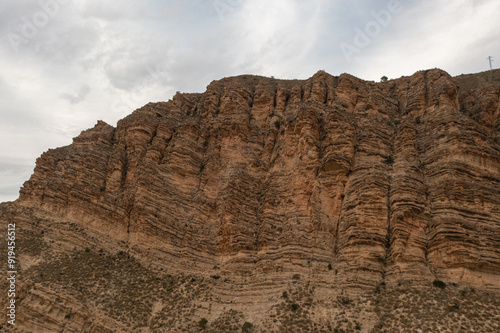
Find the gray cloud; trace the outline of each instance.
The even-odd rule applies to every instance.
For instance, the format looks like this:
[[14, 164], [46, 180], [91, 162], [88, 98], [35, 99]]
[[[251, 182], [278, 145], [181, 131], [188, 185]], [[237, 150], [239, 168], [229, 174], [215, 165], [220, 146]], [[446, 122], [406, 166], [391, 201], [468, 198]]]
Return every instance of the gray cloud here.
[[[377, 28], [375, 16], [386, 11], [391, 1], [355, 0], [351, 1], [249, 0], [175, 0], [169, 1], [155, 0], [114, 2], [94, 0], [27, 0], [0, 2], [0, 159], [0, 199], [16, 197], [19, 186], [28, 178], [35, 159], [46, 149], [69, 144], [80, 131], [92, 127], [99, 118], [112, 124], [132, 111], [150, 101], [168, 100], [177, 91], [202, 92], [211, 81], [227, 76], [249, 73], [286, 78], [307, 78], [321, 68], [334, 75], [347, 72], [365, 79], [378, 80], [383, 74], [393, 78], [411, 74], [420, 69], [440, 67], [454, 75], [485, 70], [489, 67], [485, 58], [490, 55], [500, 62], [497, 19], [500, 3], [494, 0], [460, 0], [452, 2], [441, 0], [399, 1], [403, 9], [399, 14], [391, 16], [389, 23]], [[343, 42], [352, 46], [358, 33], [371, 27], [375, 32], [348, 62], [340, 46]]]
[[31, 163], [8, 163], [0, 162], [0, 178], [2, 181], [0, 184], [0, 202], [5, 201], [10, 201], [15, 200], [18, 196], [20, 187], [21, 187], [24, 181], [28, 179], [33, 171], [34, 165], [34, 161]]
[[90, 88], [89, 86], [85, 84], [80, 87], [76, 93], [76, 94], [65, 93], [61, 94], [62, 98], [67, 100], [72, 104], [76, 104], [81, 102], [84, 101], [90, 92]]

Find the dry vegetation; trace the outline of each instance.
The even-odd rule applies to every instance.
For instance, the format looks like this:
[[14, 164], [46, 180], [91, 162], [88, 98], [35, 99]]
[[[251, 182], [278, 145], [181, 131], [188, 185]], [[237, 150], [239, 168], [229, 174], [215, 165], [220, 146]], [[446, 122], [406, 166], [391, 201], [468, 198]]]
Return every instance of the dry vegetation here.
[[[271, 305], [264, 320], [259, 322], [249, 322], [247, 316], [236, 304], [233, 310], [230, 305], [223, 309], [214, 310], [218, 301], [213, 289], [215, 284], [225, 283], [222, 279], [155, 271], [145, 268], [133, 257], [124, 252], [111, 254], [95, 249], [86, 249], [60, 255], [33, 266], [23, 272], [24, 279], [30, 283], [32, 288], [42, 287], [72, 295], [85, 301], [88, 308], [93, 308], [128, 326], [132, 331], [167, 332], [270, 332], [274, 333], [291, 332], [469, 332], [500, 332], [500, 299], [496, 294], [454, 284], [443, 284], [436, 281], [424, 289], [401, 287], [389, 289], [382, 285], [363, 295], [340, 295], [326, 300], [318, 296], [321, 292], [311, 283], [300, 278], [292, 278], [280, 293], [278, 301]], [[32, 240], [23, 245], [24, 249], [36, 255], [44, 243], [37, 234], [26, 234], [26, 239]], [[68, 312], [66, 319], [71, 320], [72, 313]]]
[[[428, 288], [420, 289], [402, 286], [390, 290], [383, 284], [362, 295], [342, 294], [330, 297], [322, 297], [323, 290], [296, 273], [289, 281], [283, 281], [283, 287], [273, 301], [265, 305], [263, 320], [256, 322], [251, 320], [241, 304], [222, 304], [214, 286], [225, 288], [227, 282], [221, 278], [177, 274], [173, 272], [153, 270], [145, 267], [137, 259], [125, 252], [110, 253], [98, 248], [76, 249], [72, 251], [55, 251], [52, 241], [45, 241], [43, 229], [35, 231], [20, 227], [17, 246], [19, 251], [25, 255], [45, 258], [45, 261], [33, 265], [20, 274], [20, 286], [23, 290], [48, 288], [53, 291], [71, 295], [80, 300], [84, 300], [84, 306], [94, 312], [102, 313], [128, 326], [131, 332], [241, 332], [245, 333], [268, 332], [277, 333], [292, 332], [296, 333], [305, 332], [321, 333], [328, 332], [500, 332], [500, 298], [495, 293], [463, 286], [436, 281], [430, 282]], [[69, 310], [64, 319], [70, 322], [75, 315]], [[3, 246], [0, 250], [0, 256], [7, 256]], [[0, 283], [2, 290], [6, 288], [5, 278]], [[0, 331], [10, 332], [4, 323]]]
[[425, 290], [411, 289], [398, 289], [380, 293], [372, 298], [373, 308], [378, 317], [378, 321], [371, 332], [480, 332], [500, 332], [500, 301], [496, 295], [466, 287], [461, 287], [457, 285], [449, 285], [444, 288], [430, 288]]
[[195, 326], [194, 315], [197, 308], [195, 300], [201, 300], [201, 295], [206, 295], [208, 286], [201, 278], [193, 276], [167, 274], [154, 272], [142, 266], [135, 259], [124, 252], [119, 252], [113, 255], [105, 254], [102, 250], [96, 251], [87, 249], [69, 254], [64, 254], [54, 260], [31, 267], [24, 273], [35, 286], [39, 284], [57, 291], [60, 288], [79, 299], [86, 300], [88, 306], [92, 306], [106, 313], [111, 317], [130, 326], [134, 330], [148, 326], [153, 332], [168, 329], [182, 329], [188, 326]]
[[[123, 252], [110, 255], [101, 250], [86, 249], [68, 254], [63, 254], [52, 260], [29, 268], [24, 274], [34, 284], [33, 288], [44, 286], [56, 291], [61, 289], [79, 299], [85, 299], [88, 305], [129, 326], [132, 331], [148, 330], [152, 332], [270, 332], [274, 333], [293, 332], [500, 332], [500, 299], [494, 294], [456, 285], [442, 285], [436, 282], [425, 289], [416, 289], [400, 287], [388, 291], [383, 285], [364, 295], [342, 295], [326, 300], [319, 300], [316, 288], [307, 281], [292, 279], [281, 293], [279, 299], [267, 312], [267, 317], [262, 322], [254, 323], [246, 321], [246, 314], [231, 308], [215, 313], [211, 307], [214, 303], [213, 284], [224, 282], [208, 277], [169, 274], [164, 272], [156, 272], [143, 267], [136, 259]], [[66, 318], [71, 321], [71, 312]]]

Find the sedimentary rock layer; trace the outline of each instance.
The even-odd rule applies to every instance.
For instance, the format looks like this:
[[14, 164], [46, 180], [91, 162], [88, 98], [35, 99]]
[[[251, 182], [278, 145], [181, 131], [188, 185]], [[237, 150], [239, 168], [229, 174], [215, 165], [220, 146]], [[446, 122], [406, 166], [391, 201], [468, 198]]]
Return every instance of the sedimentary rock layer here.
[[[35, 227], [34, 220], [53, 225], [44, 236], [45, 242], [56, 241], [63, 251], [74, 246], [104, 248], [109, 251], [119, 248], [153, 269], [168, 269], [179, 273], [218, 276], [228, 281], [223, 287], [215, 286], [217, 294], [225, 301], [244, 297], [248, 303], [280, 291], [284, 283], [298, 277], [310, 281], [321, 290], [371, 289], [378, 285], [395, 286], [399, 285], [424, 286], [437, 279], [487, 289], [500, 290], [500, 87], [493, 85], [461, 88], [460, 81], [440, 70], [434, 69], [382, 83], [364, 81], [347, 74], [335, 77], [321, 71], [306, 80], [281, 80], [245, 75], [212, 82], [203, 94], [177, 94], [169, 102], [149, 103], [118, 122], [116, 128], [101, 121], [93, 128], [82, 132], [69, 146], [50, 150], [39, 157], [33, 176], [24, 184], [18, 201], [2, 208], [2, 221], [22, 220], [27, 230]], [[43, 290], [28, 297], [49, 297]], [[32, 259], [47, 253], [40, 251]]]

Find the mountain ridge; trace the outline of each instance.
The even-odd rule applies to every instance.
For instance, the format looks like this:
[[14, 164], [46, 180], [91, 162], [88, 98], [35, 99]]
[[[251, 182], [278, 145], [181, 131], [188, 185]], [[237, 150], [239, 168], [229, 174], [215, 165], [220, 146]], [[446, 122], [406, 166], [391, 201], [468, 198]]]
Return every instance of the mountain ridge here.
[[[285, 291], [308, 295], [301, 307], [333, 310], [346, 294], [364, 297], [375, 290], [391, 292], [405, 288], [431, 288], [434, 280], [496, 294], [500, 288], [500, 89], [497, 82], [498, 70], [491, 73], [495, 83], [489, 86], [484, 74], [452, 78], [443, 70], [435, 69], [380, 83], [362, 80], [346, 73], [336, 77], [320, 70], [308, 80], [283, 80], [245, 75], [210, 82], [205, 93], [177, 94], [169, 102], [149, 103], [118, 122], [116, 128], [99, 120], [95, 127], [82, 132], [69, 146], [50, 150], [38, 158], [34, 174], [22, 187], [18, 201], [0, 205], [2, 228], [10, 221], [18, 221], [26, 250], [20, 252], [25, 280], [20, 320], [28, 332], [44, 326], [48, 331], [71, 327], [76, 331], [140, 328], [144, 331], [194, 331], [198, 317], [224, 318], [229, 307], [247, 317], [262, 331], [286, 327], [283, 321], [274, 322], [264, 311], [279, 308]], [[76, 282], [65, 278], [73, 264], [100, 266], [99, 257], [114, 269], [98, 278], [125, 269], [111, 263], [118, 262], [147, 271], [151, 285], [166, 272], [192, 297], [190, 314], [173, 322], [161, 320], [173, 315], [161, 299], [172, 296], [162, 284], [156, 303], [140, 300], [145, 314], [116, 313], [118, 305], [99, 306], [106, 293], [97, 287], [95, 298], [83, 295]], [[53, 295], [56, 290], [63, 290], [70, 308], [80, 308], [80, 321], [42, 314], [42, 304], [49, 304], [63, 314]], [[362, 325], [376, 327], [378, 315], [368, 311]], [[67, 272], [44, 279], [43, 265]], [[310, 315], [310, 321], [327, 328], [327, 316]], [[117, 299], [128, 300], [120, 286], [115, 288]], [[107, 277], [116, 286], [118, 277]], [[31, 320], [25, 313], [39, 313]]]

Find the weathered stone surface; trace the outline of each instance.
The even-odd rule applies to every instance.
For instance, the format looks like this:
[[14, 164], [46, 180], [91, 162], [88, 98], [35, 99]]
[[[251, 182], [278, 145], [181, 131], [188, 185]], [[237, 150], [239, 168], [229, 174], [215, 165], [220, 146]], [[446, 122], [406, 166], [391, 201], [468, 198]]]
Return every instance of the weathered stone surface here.
[[[193, 306], [192, 318], [223, 318], [229, 308], [242, 312], [264, 331], [279, 325], [268, 322], [268, 310], [280, 302], [282, 292], [302, 285], [301, 293], [310, 292], [317, 309], [332, 309], [330, 302], [342, 293], [364, 293], [378, 288], [425, 287], [438, 280], [495, 292], [500, 289], [500, 89], [498, 84], [470, 84], [470, 77], [453, 78], [437, 68], [383, 83], [366, 82], [345, 73], [337, 78], [321, 71], [308, 80], [285, 81], [246, 75], [212, 82], [204, 94], [178, 94], [168, 102], [150, 103], [118, 122], [116, 128], [99, 121], [95, 127], [84, 132], [69, 146], [50, 150], [39, 157], [33, 176], [23, 185], [19, 201], [1, 206], [2, 231], [8, 222], [16, 222], [33, 244], [44, 244], [21, 259], [25, 261], [20, 325], [27, 331], [125, 331], [140, 327], [192, 330], [196, 329], [181, 321], [156, 327], [156, 314], [169, 311], [159, 295], [177, 295], [178, 290], [160, 286], [154, 302], [143, 305], [147, 322], [141, 316], [129, 323], [119, 315], [119, 306], [103, 309], [97, 296], [89, 301], [70, 280], [45, 280], [37, 274], [57, 259], [64, 268], [74, 262], [63, 255], [74, 256], [75, 266], [89, 264], [79, 254], [87, 248], [88, 256], [98, 252], [110, 262], [124, 259], [114, 254], [119, 251], [149, 272], [151, 286], [168, 276], [194, 276], [198, 290], [187, 303]], [[95, 278], [108, 279], [119, 298], [125, 287], [116, 287], [117, 278], [102, 273]], [[366, 325], [375, 324], [374, 313], [365, 318]], [[327, 325], [319, 315], [313, 321]], [[186, 279], [175, 288], [185, 289]], [[74, 318], [61, 315], [73, 310]], [[62, 303], [54, 299], [60, 290]]]

